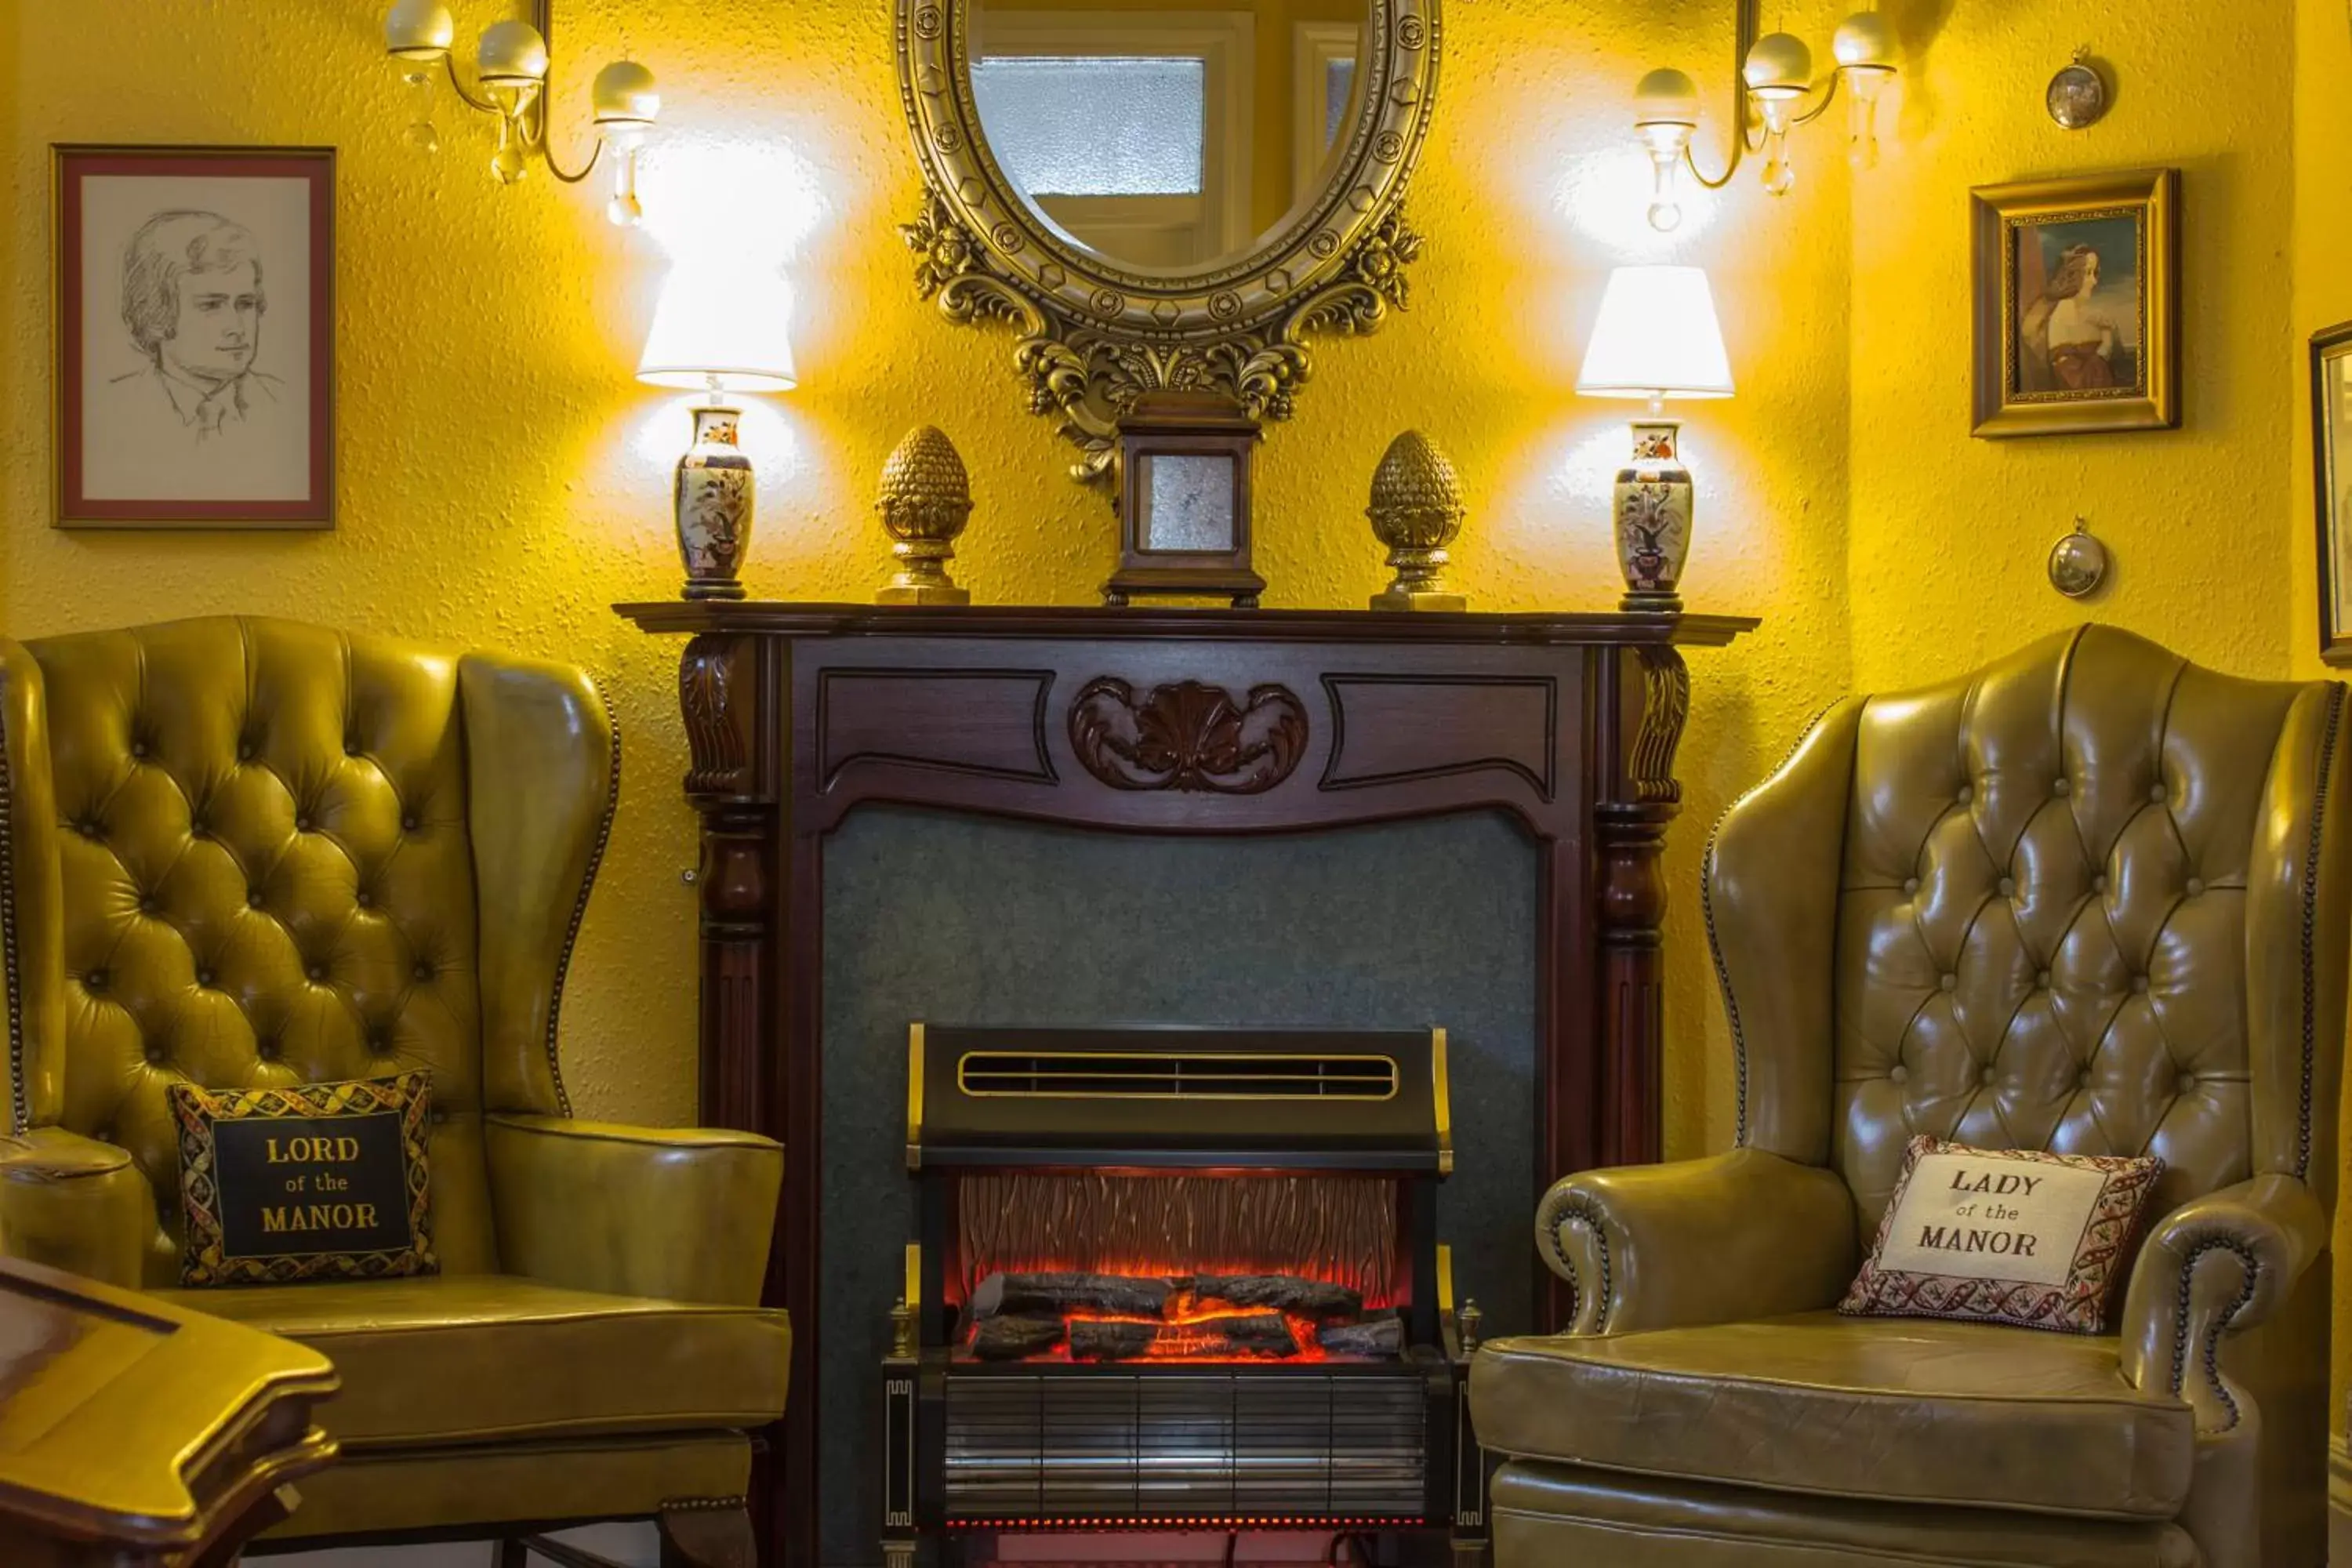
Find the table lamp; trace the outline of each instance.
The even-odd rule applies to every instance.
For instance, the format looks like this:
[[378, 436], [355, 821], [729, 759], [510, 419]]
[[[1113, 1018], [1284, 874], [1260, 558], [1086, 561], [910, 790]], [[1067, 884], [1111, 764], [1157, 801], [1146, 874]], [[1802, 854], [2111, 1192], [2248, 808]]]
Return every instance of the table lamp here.
[[1633, 459], [1616, 476], [1612, 495], [1616, 547], [1628, 590], [1620, 605], [1623, 610], [1673, 613], [1683, 607], [1676, 590], [1690, 544], [1694, 494], [1692, 478], [1677, 456], [1679, 423], [1662, 418], [1666, 397], [1728, 397], [1735, 389], [1706, 273], [1695, 266], [1626, 266], [1612, 271], [1576, 387], [1580, 395], [1647, 399], [1652, 418], [1633, 423]]
[[751, 462], [738, 446], [740, 409], [728, 404], [728, 394], [786, 392], [797, 384], [789, 339], [790, 292], [779, 273], [764, 270], [719, 277], [681, 268], [667, 279], [636, 373], [639, 381], [654, 385], [704, 390], [709, 400], [693, 407], [693, 441], [677, 466], [673, 497], [677, 534], [686, 575], [681, 595], [688, 599], [740, 600], [745, 595], [739, 577], [754, 522], [755, 482]]

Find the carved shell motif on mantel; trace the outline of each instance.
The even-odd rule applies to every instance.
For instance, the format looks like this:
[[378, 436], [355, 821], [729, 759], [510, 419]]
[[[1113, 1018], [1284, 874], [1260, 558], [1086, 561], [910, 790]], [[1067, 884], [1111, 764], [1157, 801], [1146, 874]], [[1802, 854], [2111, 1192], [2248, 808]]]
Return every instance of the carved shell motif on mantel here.
[[1244, 701], [1221, 689], [1191, 679], [1155, 687], [1139, 701], [1129, 682], [1106, 676], [1089, 682], [1072, 702], [1068, 721], [1073, 750], [1089, 773], [1112, 788], [1255, 795], [1274, 788], [1292, 774], [1305, 752], [1309, 731], [1306, 709], [1294, 693], [1276, 683], [1254, 687]]
[[1004, 323], [1015, 332], [1013, 358], [1032, 414], [1051, 417], [1081, 454], [1069, 471], [1081, 481], [1113, 488], [1117, 422], [1140, 394], [1154, 390], [1219, 391], [1260, 421], [1286, 421], [1312, 368], [1309, 338], [1370, 332], [1410, 300], [1406, 272], [1423, 245], [1403, 215], [1404, 195], [1435, 105], [1441, 48], [1440, 0], [1365, 0], [1362, 112], [1337, 150], [1328, 184], [1285, 226], [1234, 260], [1177, 274], [1135, 272], [1070, 239], [1030, 207], [989, 152], [968, 68], [979, 0], [895, 0], [901, 96], [927, 188], [920, 212], [900, 230], [913, 257], [917, 290], [956, 324]]

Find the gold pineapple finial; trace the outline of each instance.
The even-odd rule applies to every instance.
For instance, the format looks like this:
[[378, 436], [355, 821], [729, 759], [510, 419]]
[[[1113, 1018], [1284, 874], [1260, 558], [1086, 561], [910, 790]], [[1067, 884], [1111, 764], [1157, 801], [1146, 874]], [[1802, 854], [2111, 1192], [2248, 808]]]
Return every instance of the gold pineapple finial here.
[[882, 523], [896, 542], [891, 550], [899, 568], [876, 597], [881, 605], [968, 605], [971, 594], [951, 581], [946, 565], [954, 557], [953, 541], [963, 531], [973, 508], [967, 468], [950, 438], [936, 426], [923, 426], [911, 430], [896, 447], [884, 466], [876, 509]]
[[1387, 563], [1397, 574], [1390, 585], [1370, 601], [1374, 610], [1463, 610], [1466, 605], [1466, 596], [1453, 591], [1443, 576], [1450, 559], [1445, 547], [1458, 536], [1466, 512], [1458, 476], [1451, 462], [1423, 432], [1407, 429], [1392, 441], [1375, 470], [1367, 513], [1377, 539], [1390, 549]]

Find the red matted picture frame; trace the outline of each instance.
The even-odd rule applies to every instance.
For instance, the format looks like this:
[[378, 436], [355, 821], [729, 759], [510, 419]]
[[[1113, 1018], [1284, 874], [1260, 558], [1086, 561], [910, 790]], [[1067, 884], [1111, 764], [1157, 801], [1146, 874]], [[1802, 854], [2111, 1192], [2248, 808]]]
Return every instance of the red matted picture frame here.
[[54, 145], [53, 150], [53, 517], [58, 527], [125, 529], [328, 529], [334, 523], [334, 150], [331, 148]]

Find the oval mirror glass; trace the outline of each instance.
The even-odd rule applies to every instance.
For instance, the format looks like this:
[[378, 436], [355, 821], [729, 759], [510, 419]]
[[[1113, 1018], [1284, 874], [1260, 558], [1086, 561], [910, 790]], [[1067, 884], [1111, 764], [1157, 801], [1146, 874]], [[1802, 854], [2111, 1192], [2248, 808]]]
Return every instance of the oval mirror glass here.
[[972, 93], [991, 157], [1030, 209], [1070, 242], [1129, 272], [1177, 275], [1209, 268], [1253, 251], [1321, 195], [1362, 112], [1360, 72], [1370, 0], [975, 0], [970, 55]]

